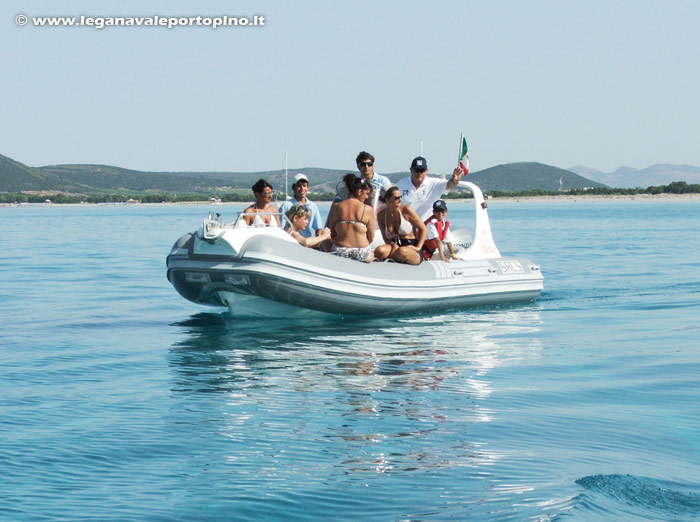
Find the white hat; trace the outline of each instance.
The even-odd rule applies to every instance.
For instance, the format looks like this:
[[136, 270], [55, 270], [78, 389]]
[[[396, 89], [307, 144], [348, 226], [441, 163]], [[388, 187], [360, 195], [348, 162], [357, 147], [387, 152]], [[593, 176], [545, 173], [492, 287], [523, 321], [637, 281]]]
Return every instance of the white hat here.
[[302, 173], [298, 173], [293, 177], [294, 181], [292, 185], [294, 185], [300, 181], [306, 181], [308, 184], [308, 178]]

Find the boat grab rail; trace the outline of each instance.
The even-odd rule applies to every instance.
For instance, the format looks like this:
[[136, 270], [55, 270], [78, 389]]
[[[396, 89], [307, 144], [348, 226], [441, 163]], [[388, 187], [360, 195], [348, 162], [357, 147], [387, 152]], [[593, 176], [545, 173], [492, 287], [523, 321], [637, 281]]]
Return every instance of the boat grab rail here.
[[200, 231], [201, 232], [200, 237], [204, 240], [210, 242], [214, 242], [223, 235], [225, 226], [223, 223], [220, 213], [214, 213], [212, 210], [203, 221]]
[[465, 252], [459, 255], [463, 258], [500, 258], [501, 254], [496, 246], [493, 238], [487, 211], [487, 206], [481, 189], [473, 183], [459, 180], [458, 186], [466, 188], [472, 193], [475, 207], [475, 216], [476, 220], [474, 234], [473, 242]]

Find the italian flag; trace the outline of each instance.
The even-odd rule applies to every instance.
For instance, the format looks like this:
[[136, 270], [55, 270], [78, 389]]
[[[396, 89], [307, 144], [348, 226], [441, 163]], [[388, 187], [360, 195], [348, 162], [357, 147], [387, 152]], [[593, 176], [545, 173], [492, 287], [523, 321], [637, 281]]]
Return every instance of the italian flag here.
[[460, 141], [459, 162], [459, 166], [465, 175], [467, 175], [469, 171], [469, 162], [468, 147], [466, 139], [462, 134]]

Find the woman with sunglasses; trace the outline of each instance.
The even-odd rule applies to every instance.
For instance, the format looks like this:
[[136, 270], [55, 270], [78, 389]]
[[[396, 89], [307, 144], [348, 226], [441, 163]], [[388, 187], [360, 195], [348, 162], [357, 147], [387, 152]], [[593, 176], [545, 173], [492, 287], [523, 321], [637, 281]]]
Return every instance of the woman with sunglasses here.
[[348, 199], [334, 203], [330, 210], [328, 220], [328, 227], [331, 231], [331, 238], [333, 242], [331, 253], [339, 256], [369, 263], [374, 259], [374, 254], [370, 245], [374, 238], [374, 213], [372, 207], [364, 203], [371, 191], [371, 187], [368, 181], [349, 173], [344, 176], [343, 180], [350, 195]]
[[401, 190], [397, 186], [392, 186], [386, 192], [384, 198], [387, 207], [377, 214], [377, 221], [385, 243], [375, 249], [375, 257], [381, 261], [388, 259], [405, 264], [418, 265], [425, 259], [423, 246], [427, 236], [427, 228], [416, 212], [410, 206], [401, 204], [402, 196]]
[[250, 226], [266, 226], [281, 227], [279, 219], [277, 207], [271, 204], [273, 193], [273, 186], [266, 180], [261, 178], [254, 184], [252, 188], [256, 201], [253, 205], [244, 210], [245, 222]]

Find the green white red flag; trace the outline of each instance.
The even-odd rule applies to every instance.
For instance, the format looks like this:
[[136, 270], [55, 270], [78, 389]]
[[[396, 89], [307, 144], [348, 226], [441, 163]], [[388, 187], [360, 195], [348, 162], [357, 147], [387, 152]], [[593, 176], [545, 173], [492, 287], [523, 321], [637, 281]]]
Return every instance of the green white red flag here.
[[459, 161], [459, 166], [463, 172], [464, 175], [467, 175], [469, 171], [469, 162], [468, 147], [466, 139], [462, 134], [460, 142]]

